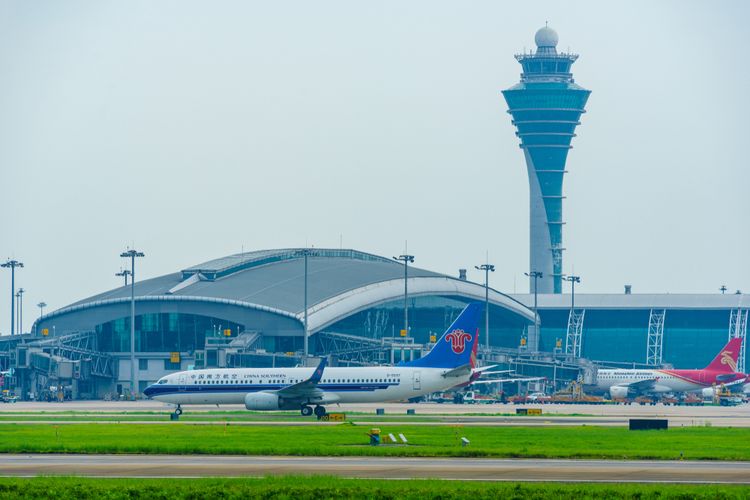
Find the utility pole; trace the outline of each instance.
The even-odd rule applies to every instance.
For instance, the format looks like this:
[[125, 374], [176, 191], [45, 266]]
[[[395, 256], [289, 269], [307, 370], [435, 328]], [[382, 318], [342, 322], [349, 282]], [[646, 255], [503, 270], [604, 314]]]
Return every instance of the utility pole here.
[[15, 267], [23, 268], [25, 266], [20, 261], [8, 259], [5, 263], [1, 264], [0, 263], [0, 267], [7, 268], [11, 269], [11, 320], [10, 336], [14, 334], [15, 324]]
[[135, 273], [135, 261], [136, 257], [144, 257], [145, 253], [132, 249], [130, 249], [121, 253], [120, 257], [131, 259], [131, 269], [130, 273], [132, 278], [131, 281], [131, 313], [130, 328], [131, 332], [130, 337], [130, 361], [131, 375], [130, 379], [131, 387], [131, 397], [134, 397], [137, 393], [138, 389], [136, 384], [135, 355], [135, 302], [134, 295]]
[[529, 347], [530, 348], [535, 351], [538, 350], [539, 328], [538, 310], [537, 293], [537, 279], [543, 277], [543, 273], [538, 271], [532, 271], [528, 273], [523, 273], [528, 277], [534, 278], [534, 340]]
[[488, 284], [488, 280], [489, 272], [495, 272], [495, 266], [491, 264], [487, 263], [479, 266], [475, 266], [475, 269], [485, 271], [485, 321], [486, 343], [486, 352], [488, 355], [490, 348], [489, 321], [489, 308], [488, 291], [489, 289]]
[[401, 261], [404, 263], [404, 329], [407, 337], [409, 334], [408, 311], [408, 264], [414, 262], [415, 258], [413, 255], [403, 254], [397, 257], [393, 257], [394, 260]]

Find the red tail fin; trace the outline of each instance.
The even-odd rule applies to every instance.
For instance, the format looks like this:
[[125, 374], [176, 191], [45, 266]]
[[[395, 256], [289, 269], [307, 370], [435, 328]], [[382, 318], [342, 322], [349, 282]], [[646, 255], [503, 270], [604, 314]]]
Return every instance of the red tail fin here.
[[742, 344], [742, 338], [733, 338], [727, 344], [706, 368], [708, 370], [719, 372], [729, 373], [736, 372], [737, 368], [737, 362]]
[[477, 362], [477, 356], [479, 340], [479, 327], [476, 330], [474, 341], [472, 348], [472, 353], [470, 359], [470, 366], [472, 370], [476, 368]]

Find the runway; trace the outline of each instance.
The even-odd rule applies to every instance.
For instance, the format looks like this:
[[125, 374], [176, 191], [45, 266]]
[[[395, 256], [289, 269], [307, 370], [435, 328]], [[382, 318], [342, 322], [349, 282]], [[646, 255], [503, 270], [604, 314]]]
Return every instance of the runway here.
[[690, 483], [719, 483], [750, 484], [750, 462], [638, 461], [500, 459], [364, 457], [291, 457], [132, 455], [0, 455], [0, 476], [73, 475], [91, 477], [227, 477], [281, 475], [292, 474], [300, 475], [319, 474], [356, 478], [402, 479], [419, 478], [502, 481], [625, 482]]
[[[668, 418], [670, 427], [695, 426], [738, 427], [750, 427], [750, 405], [731, 407], [710, 406], [590, 405], [573, 404], [517, 405], [503, 404], [481, 405], [464, 405], [425, 403], [410, 404], [400, 403], [383, 403], [379, 404], [351, 404], [328, 407], [329, 411], [345, 412], [349, 421], [371, 424], [429, 425], [536, 426], [563, 425], [627, 426], [630, 418]], [[178, 424], [167, 419], [172, 406], [153, 401], [75, 401], [60, 403], [26, 402], [0, 405], [0, 423], [80, 423], [106, 417], [124, 423], [159, 424], [163, 423]], [[223, 406], [193, 405], [184, 407], [185, 415], [201, 417], [202, 422], [183, 419], [178, 423], [199, 425], [224, 424], [224, 417], [232, 418], [232, 425], [319, 425], [323, 423], [291, 413], [269, 412], [261, 415], [245, 412], [244, 406], [230, 405]], [[513, 416], [518, 407], [542, 409], [542, 416]], [[376, 417], [376, 409], [384, 409], [385, 418]], [[414, 410], [416, 418], [406, 415], [407, 410]], [[35, 419], [40, 416], [46, 417], [44, 422]], [[117, 417], [128, 417], [122, 421]]]

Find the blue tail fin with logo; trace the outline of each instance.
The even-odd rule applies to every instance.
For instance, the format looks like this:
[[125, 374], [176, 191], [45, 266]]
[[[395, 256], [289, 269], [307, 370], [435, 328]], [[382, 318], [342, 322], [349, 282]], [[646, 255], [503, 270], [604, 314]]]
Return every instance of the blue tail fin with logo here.
[[477, 342], [479, 334], [477, 327], [480, 315], [484, 306], [480, 303], [469, 303], [438, 341], [429, 353], [421, 358], [413, 361], [400, 363], [399, 366], [434, 368], [454, 368], [469, 364], [474, 367], [476, 359]]

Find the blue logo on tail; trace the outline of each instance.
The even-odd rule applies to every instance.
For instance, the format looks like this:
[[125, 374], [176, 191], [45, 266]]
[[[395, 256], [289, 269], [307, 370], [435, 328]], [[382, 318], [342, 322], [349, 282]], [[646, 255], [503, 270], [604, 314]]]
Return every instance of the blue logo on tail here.
[[484, 306], [480, 303], [469, 303], [458, 317], [438, 341], [431, 351], [420, 359], [408, 362], [400, 363], [399, 366], [423, 367], [428, 368], [454, 368], [472, 363], [472, 357], [476, 348], [478, 337], [477, 325]]

